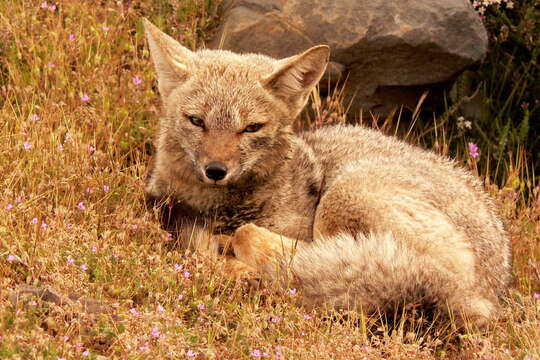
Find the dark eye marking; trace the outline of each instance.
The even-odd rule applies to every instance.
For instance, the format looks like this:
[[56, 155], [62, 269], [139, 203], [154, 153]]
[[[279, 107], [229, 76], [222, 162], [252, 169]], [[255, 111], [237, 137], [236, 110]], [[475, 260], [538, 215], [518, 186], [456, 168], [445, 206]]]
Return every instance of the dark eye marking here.
[[192, 115], [187, 115], [188, 118], [191, 123], [195, 126], [205, 129], [205, 125], [204, 120], [196, 116]]
[[256, 132], [260, 130], [264, 125], [263, 123], [253, 123], [249, 125], [241, 132], [245, 133], [249, 132], [250, 133]]

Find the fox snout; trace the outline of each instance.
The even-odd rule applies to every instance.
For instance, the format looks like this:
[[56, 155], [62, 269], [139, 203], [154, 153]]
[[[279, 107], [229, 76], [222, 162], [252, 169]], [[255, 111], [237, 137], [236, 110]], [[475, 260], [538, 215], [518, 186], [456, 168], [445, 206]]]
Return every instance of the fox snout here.
[[214, 181], [218, 181], [222, 180], [227, 176], [228, 170], [227, 166], [223, 163], [214, 161], [215, 162], [211, 162], [205, 166], [205, 176], [209, 179]]

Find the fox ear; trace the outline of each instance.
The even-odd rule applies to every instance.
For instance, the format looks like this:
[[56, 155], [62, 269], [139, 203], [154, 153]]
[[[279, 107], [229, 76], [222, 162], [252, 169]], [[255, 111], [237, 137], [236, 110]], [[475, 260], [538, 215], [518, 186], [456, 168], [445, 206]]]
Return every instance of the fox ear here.
[[158, 81], [158, 86], [161, 96], [166, 98], [175, 87], [186, 80], [189, 74], [189, 67], [195, 54], [181, 45], [175, 40], [160, 30], [147, 19], [143, 18], [144, 25], [146, 36], [148, 40], [150, 51], [156, 70]]
[[320, 45], [311, 48], [301, 54], [287, 58], [278, 61], [276, 70], [262, 81], [263, 86], [272, 93], [283, 100], [287, 103], [294, 106], [299, 113], [304, 106], [310, 93], [322, 76], [325, 70], [329, 60], [330, 48], [325, 45]]

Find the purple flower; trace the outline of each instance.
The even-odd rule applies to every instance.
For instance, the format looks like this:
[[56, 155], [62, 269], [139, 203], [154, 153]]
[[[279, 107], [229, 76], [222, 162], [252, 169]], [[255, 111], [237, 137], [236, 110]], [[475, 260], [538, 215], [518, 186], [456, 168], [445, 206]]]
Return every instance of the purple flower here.
[[31, 224], [37, 224], [38, 220], [38, 219], [34, 217], [33, 219], [32, 217]]
[[192, 351], [194, 350], [189, 349], [186, 353], [186, 356], [191, 357], [195, 357], [197, 354], [197, 352]]
[[48, 9], [51, 11], [55, 11], [56, 9], [56, 5], [54, 4], [50, 5], [49, 4]]
[[77, 204], [77, 208], [82, 211], [84, 211], [86, 208], [84, 204], [84, 202], [80, 202]]
[[139, 315], [139, 314], [135, 308], [131, 308], [129, 311], [131, 315], [135, 316]]
[[473, 159], [475, 159], [479, 157], [480, 155], [478, 146], [474, 143], [473, 142], [469, 142], [468, 144], [469, 154]]
[[104, 185], [102, 188], [104, 192], [108, 192], [110, 189], [111, 188], [107, 185]]
[[183, 265], [179, 264], [174, 264], [174, 267], [175, 271], [181, 271], [183, 269]]
[[68, 264], [73, 264], [75, 260], [70, 256], [68, 256], [67, 259]]
[[202, 311], [203, 310], [205, 309], [205, 305], [203, 304], [199, 304], [198, 303], [197, 308]]
[[48, 5], [46, 1], [43, 1], [40, 6], [43, 10], [44, 9], [48, 7]]
[[6, 260], [11, 263], [11, 262], [15, 261], [15, 256], [11, 254], [7, 256]]
[[105, 32], [109, 31], [109, 27], [106, 25], [102, 25], [102, 27], [101, 27], [104, 32], [105, 30]]
[[33, 146], [27, 141], [26, 140], [23, 144], [23, 148], [26, 150], [28, 150], [32, 148]]
[[87, 187], [85, 191], [86, 193], [90, 194], [94, 192], [94, 191], [91, 187]]
[[308, 320], [312, 319], [312, 316], [311, 316], [307, 314], [306, 314], [303, 316], [304, 320]]
[[186, 271], [183, 273], [184, 278], [186, 278], [186, 279], [190, 277], [190, 272]]
[[289, 288], [289, 292], [291, 295], [295, 295], [297, 293], [297, 289], [295, 288], [291, 288], [290, 290]]
[[44, 222], [42, 222], [41, 227], [44, 231], [45, 230], [48, 228], [48, 224], [47, 224]]
[[86, 271], [88, 270], [88, 266], [86, 264], [82, 264], [80, 267], [80, 268], [82, 271]]
[[178, 300], [182, 300], [184, 298], [184, 294], [180, 294], [177, 296]]
[[9, 211], [10, 210], [14, 207], [11, 203], [9, 205], [8, 203], [5, 207], [5, 210]]
[[131, 230], [136, 231], [134, 230], [138, 230], [138, 225], [134, 224], [132, 225], [131, 226]]
[[80, 97], [80, 99], [82, 102], [86, 102], [90, 101], [90, 98], [86, 93], [84, 94]]
[[37, 302], [34, 300], [30, 301], [28, 304], [31, 306], [37, 306]]
[[94, 253], [97, 253], [97, 248], [95, 245], [91, 247], [91, 251]]
[[30, 120], [34, 121], [38, 121], [40, 119], [39, 115], [34, 113], [34, 115], [33, 113], [30, 117]]
[[534, 293], [533, 296], [534, 299], [540, 299], [540, 293]]
[[137, 76], [132, 77], [132, 82], [136, 85], [140, 85], [142, 82], [142, 80], [140, 76], [136, 75]]
[[159, 304], [158, 305], [156, 309], [157, 312], [162, 313], [166, 310]]
[[262, 355], [260, 350], [258, 349], [254, 349], [251, 353], [252, 356], [258, 358], [262, 356], [260, 355]]
[[87, 350], [85, 350], [81, 355], [85, 357], [89, 355], [89, 351]]
[[272, 317], [270, 318], [271, 322], [276, 323], [277, 323], [282, 319], [279, 317]]
[[64, 146], [61, 144], [57, 146], [57, 150], [60, 151], [64, 151]]
[[68, 34], [68, 40], [70, 41], [74, 41], [76, 37], [74, 34]]
[[159, 338], [161, 335], [159, 329], [155, 328], [153, 328], [152, 327], [151, 332], [152, 337], [157, 338]]

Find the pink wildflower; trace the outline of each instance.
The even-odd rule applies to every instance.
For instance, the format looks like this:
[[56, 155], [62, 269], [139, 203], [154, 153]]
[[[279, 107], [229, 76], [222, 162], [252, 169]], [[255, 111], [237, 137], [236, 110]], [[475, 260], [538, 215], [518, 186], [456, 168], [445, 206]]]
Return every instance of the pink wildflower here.
[[108, 192], [110, 189], [111, 188], [107, 185], [104, 185], [102, 188], [104, 192]]
[[469, 154], [474, 160], [480, 156], [478, 145], [472, 142], [470, 142], [468, 144]]
[[308, 320], [312, 319], [312, 316], [311, 316], [307, 314], [306, 314], [303, 316], [304, 320]]
[[81, 355], [85, 357], [89, 355], [89, 351], [87, 350], [85, 350]]
[[129, 311], [131, 315], [135, 316], [139, 315], [138, 311], [134, 308], [131, 308]]
[[68, 256], [67, 259], [68, 264], [73, 264], [75, 260], [70, 256]]
[[38, 220], [38, 219], [34, 217], [33, 219], [32, 217], [31, 224], [37, 224]]
[[44, 9], [48, 7], [48, 5], [46, 1], [43, 1], [40, 6], [43, 10]]
[[142, 80], [140, 76], [136, 75], [137, 76], [132, 77], [132, 82], [136, 85], [140, 85], [142, 82]]
[[26, 150], [28, 150], [32, 148], [33, 146], [27, 141], [26, 140], [23, 144], [23, 148]]
[[50, 5], [49, 4], [48, 9], [51, 11], [55, 11], [56, 9], [56, 5], [54, 4]]
[[131, 226], [131, 230], [135, 231], [136, 230], [138, 229], [138, 225], [134, 224], [132, 225]]
[[183, 269], [183, 265], [179, 264], [174, 264], [174, 267], [175, 271], [181, 271]]
[[260, 350], [258, 349], [254, 349], [251, 353], [252, 356], [258, 358], [262, 356], [260, 355], [262, 355]]
[[80, 202], [77, 204], [77, 208], [82, 211], [84, 211], [86, 208], [84, 204], [84, 202]]
[[30, 120], [34, 121], [38, 121], [40, 119], [39, 115], [34, 113], [34, 115], [33, 113], [30, 117]]
[[205, 305], [203, 304], [199, 304], [198, 303], [197, 308], [202, 311], [203, 310], [205, 309]]
[[106, 25], [102, 25], [102, 27], [101, 27], [104, 32], [105, 30], [105, 32], [109, 31], [109, 27]]
[[152, 337], [157, 338], [159, 338], [161, 335], [159, 329], [155, 328], [153, 328], [152, 327], [151, 332]]
[[189, 349], [186, 353], [186, 356], [191, 357], [195, 357], [197, 354], [197, 352], [192, 351], [194, 350]]
[[157, 312], [162, 313], [166, 310], [159, 304], [158, 305], [156, 309]]
[[90, 98], [86, 93], [82, 95], [80, 99], [82, 102], [86, 102], [90, 101]]
[[14, 207], [11, 203], [9, 205], [8, 203], [5, 207], [5, 210], [9, 211], [10, 210]]
[[64, 152], [64, 146], [61, 144], [57, 146], [57, 150], [62, 152], [63, 150]]
[[15, 261], [15, 256], [11, 254], [7, 256], [6, 260], [11, 263], [11, 262]]
[[88, 270], [88, 266], [86, 264], [82, 264], [80, 267], [80, 268], [82, 271], [86, 271]]
[[48, 228], [48, 224], [47, 224], [44, 222], [42, 222], [41, 227], [44, 231], [45, 230]]
[[281, 318], [279, 317], [272, 317], [270, 318], [271, 322], [276, 323], [280, 322], [281, 320]]
[[91, 251], [94, 253], [97, 253], [97, 248], [95, 245], [91, 247]]
[[182, 300], [184, 298], [184, 294], [180, 294], [177, 296], [178, 300]]
[[74, 34], [68, 34], [68, 40], [70, 41], [74, 41], [76, 37]]
[[296, 288], [293, 288], [289, 289], [289, 291], [291, 295], [295, 295], [297, 293], [297, 289]]
[[533, 296], [534, 299], [540, 299], [540, 293], [534, 293]]
[[37, 302], [35, 300], [31, 300], [28, 304], [31, 306], [37, 306]]
[[190, 277], [190, 272], [186, 271], [183, 273], [184, 278], [186, 278], [186, 279]]

